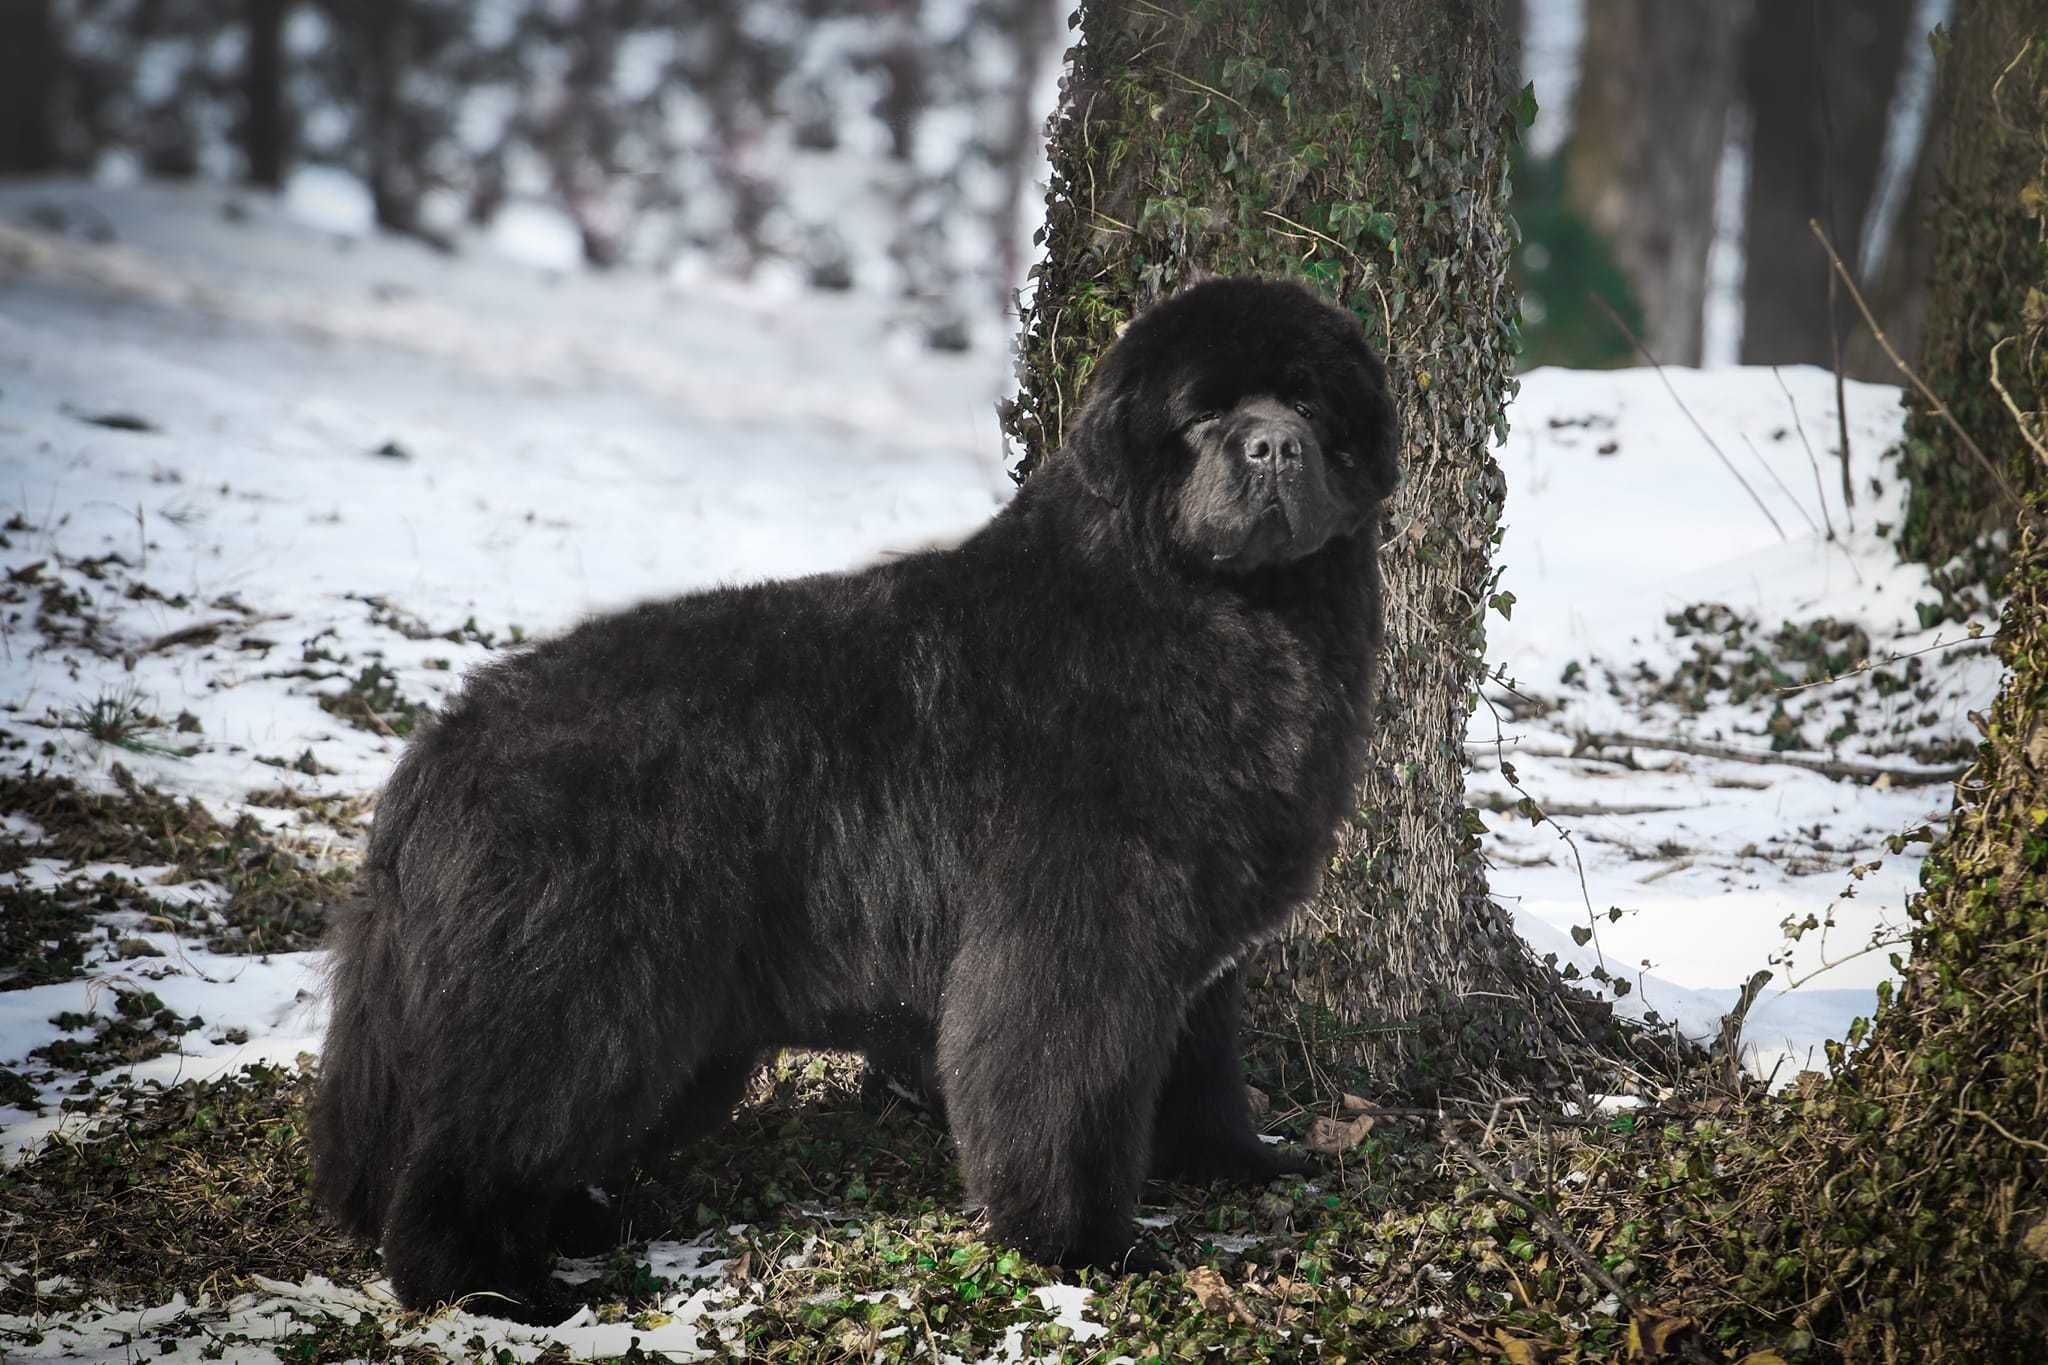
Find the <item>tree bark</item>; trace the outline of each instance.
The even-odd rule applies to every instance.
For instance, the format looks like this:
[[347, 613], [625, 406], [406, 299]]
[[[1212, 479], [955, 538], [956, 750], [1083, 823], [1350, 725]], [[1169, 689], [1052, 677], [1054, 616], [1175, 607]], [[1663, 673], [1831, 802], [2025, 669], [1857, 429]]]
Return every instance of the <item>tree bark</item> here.
[[1488, 446], [1502, 431], [1516, 348], [1506, 170], [1515, 121], [1497, 8], [1470, 0], [1393, 0], [1370, 7], [1302, 0], [1256, 6], [1139, 6], [1084, 0], [1081, 35], [1054, 122], [1044, 259], [1023, 321], [1019, 396], [1004, 409], [1005, 431], [1021, 450], [1020, 476], [1055, 453], [1093, 361], [1137, 308], [1205, 273], [1302, 276], [1356, 312], [1386, 354], [1403, 409], [1406, 482], [1386, 509], [1382, 558], [1388, 628], [1368, 771], [1339, 859], [1291, 934], [1255, 966], [1251, 1011], [1259, 1061], [1270, 1070], [1339, 1065], [1380, 1089], [1554, 1079], [1605, 1007], [1571, 991], [1531, 955], [1485, 889], [1483, 862], [1463, 807], [1463, 741], [1479, 678], [1503, 481]]
[[[2048, 0], [1959, 0], [1938, 81], [1939, 174], [1932, 215], [1934, 262], [1918, 371], [2015, 488], [2048, 489], [2048, 464], [2038, 458], [1991, 380], [1991, 346], [2002, 338], [2015, 338], [2000, 353], [1999, 378], [2022, 413], [2048, 407], [2048, 355], [2038, 343], [2020, 344], [2029, 331], [2038, 334], [2048, 282], [2042, 235], [2043, 146], [2048, 140], [2039, 111], [2048, 85]], [[1940, 566], [1961, 555], [1966, 562], [1952, 587], [1997, 579], [2004, 567], [2004, 552], [1984, 536], [2011, 525], [2014, 510], [1945, 422], [1918, 402], [1909, 409], [1901, 467], [1910, 487], [1900, 545], [1906, 554]]]
[[1853, 306], [1830, 292], [1828, 265], [1807, 224], [1818, 219], [1846, 260], [1854, 258], [1877, 179], [1891, 102], [1903, 58], [1911, 4], [1906, 0], [1801, 0], [1758, 15], [1743, 52], [1745, 89], [1753, 120], [1745, 236], [1741, 359], [1748, 364], [1808, 363], [1832, 366], [1851, 329]]
[[282, 29], [285, 10], [284, 0], [247, 0], [248, 45], [244, 81], [245, 100], [243, 134], [248, 179], [256, 185], [274, 189], [282, 188], [288, 160], [290, 137], [283, 91]]
[[1660, 362], [1695, 365], [1701, 361], [1708, 252], [1713, 236], [1716, 179], [1739, 71], [1740, 39], [1750, 19], [1750, 0], [1703, 4], [1647, 5], [1638, 0], [1587, 0], [1585, 40], [1565, 168], [1566, 196], [1578, 213], [1608, 241], [1643, 310], [1644, 340]]
[[[1939, 83], [1930, 98], [1929, 118], [1917, 149], [1903, 199], [1881, 258], [1870, 264], [1870, 274], [1859, 283], [1886, 336], [1904, 356], [1916, 356], [1922, 349], [1935, 253], [1934, 217], [1939, 186], [1942, 148], [1947, 145], [1946, 102]], [[1900, 382], [1898, 373], [1867, 326], [1854, 326], [1844, 347], [1844, 371], [1852, 376], [1888, 383]]]
[[52, 114], [54, 77], [59, 65], [59, 46], [50, 0], [8, 0], [0, 9], [0, 174], [37, 174], [55, 169], [58, 157]]

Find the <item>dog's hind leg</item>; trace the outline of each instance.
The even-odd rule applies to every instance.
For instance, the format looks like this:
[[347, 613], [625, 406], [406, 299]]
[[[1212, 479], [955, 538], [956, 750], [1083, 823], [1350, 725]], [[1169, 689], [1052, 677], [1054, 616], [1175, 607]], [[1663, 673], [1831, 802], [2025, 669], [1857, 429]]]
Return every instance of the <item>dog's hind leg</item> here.
[[690, 1080], [666, 1105], [661, 1123], [644, 1150], [643, 1161], [651, 1163], [711, 1133], [727, 1121], [746, 1092], [749, 1082], [766, 1057], [764, 1053], [752, 1049], [718, 1054], [706, 1060], [695, 1069]]
[[1239, 1054], [1239, 1024], [1242, 1008], [1244, 970], [1239, 966], [1224, 973], [1194, 1000], [1183, 1022], [1171, 1070], [1162, 1092], [1154, 1132], [1151, 1173], [1159, 1178], [1201, 1181], [1224, 1179], [1254, 1184], [1309, 1169], [1305, 1157], [1272, 1149], [1259, 1139], [1252, 1123]]

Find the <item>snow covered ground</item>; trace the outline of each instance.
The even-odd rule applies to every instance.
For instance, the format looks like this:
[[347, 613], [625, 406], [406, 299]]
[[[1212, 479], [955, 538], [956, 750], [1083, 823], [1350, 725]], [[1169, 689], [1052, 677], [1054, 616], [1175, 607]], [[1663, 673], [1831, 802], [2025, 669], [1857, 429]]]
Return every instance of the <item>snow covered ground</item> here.
[[[789, 283], [556, 274], [475, 249], [458, 256], [333, 228], [332, 217], [222, 189], [34, 184], [0, 188], [0, 771], [35, 766], [106, 790], [115, 764], [230, 821], [246, 812], [314, 858], [346, 862], [355, 833], [276, 802], [275, 789], [344, 800], [373, 794], [402, 745], [387, 722], [409, 704], [434, 704], [498, 646], [649, 595], [855, 564], [969, 531], [999, 508], [1009, 489], [993, 411], [1011, 364], [997, 349], [936, 354], [871, 295], [802, 293]], [[1501, 458], [1510, 488], [1504, 584], [1516, 601], [1488, 633], [1500, 676], [1472, 723], [1473, 799], [1485, 811], [1495, 887], [1539, 951], [1629, 979], [1626, 1001], [1706, 1035], [1754, 970], [1782, 968], [1748, 1021], [1754, 1065], [1790, 1076], [1871, 1004], [1887, 955], [1855, 951], [1898, 930], [1921, 848], [1886, 854], [1885, 839], [1945, 818], [1948, 784], [1915, 779], [1957, 762], [1997, 684], [1996, 661], [1957, 624], [1923, 631], [1915, 607], [1935, 595], [1877, 531], [1897, 518], [1900, 488], [1880, 457], [1900, 426], [1895, 389], [1848, 386], [1856, 507], [1842, 506], [1832, 377], [1804, 370], [1672, 372], [1669, 380], [1742, 477], [1733, 475], [1651, 371], [1527, 375]], [[316, 1049], [320, 1026], [314, 955], [222, 956], [129, 910], [75, 980], [0, 992], [0, 1060], [52, 1102], [74, 1078], [30, 1060], [30, 1051], [83, 1035], [58, 1015], [106, 1015], [129, 989], [206, 1020], [140, 1074], [187, 1078]], [[1896, 770], [1878, 781], [1630, 744], [1587, 745], [1589, 733], [1822, 756]], [[60, 1122], [51, 1102], [39, 1116], [0, 1107], [0, 1151], [17, 1152]], [[1967, 641], [1800, 693], [1779, 691], [1854, 662]], [[52, 858], [0, 873], [0, 896], [78, 875]], [[80, 729], [95, 704], [141, 718], [125, 748]], [[201, 901], [219, 889], [124, 869], [150, 899]], [[119, 1356], [118, 1342], [79, 1323], [70, 1350]], [[1512, 809], [1526, 792], [1556, 820], [1535, 825]], [[1831, 924], [1788, 946], [1784, 924]], [[32, 845], [37, 831], [7, 812], [8, 831]]]

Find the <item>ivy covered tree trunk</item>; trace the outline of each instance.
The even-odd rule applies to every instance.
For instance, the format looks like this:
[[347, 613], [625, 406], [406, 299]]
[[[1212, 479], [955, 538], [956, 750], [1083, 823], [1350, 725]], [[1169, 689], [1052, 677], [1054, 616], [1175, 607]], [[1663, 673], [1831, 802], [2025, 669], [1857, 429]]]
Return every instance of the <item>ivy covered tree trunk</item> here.
[[1302, 277], [1355, 312], [1387, 357], [1403, 407], [1405, 484], [1387, 507], [1382, 532], [1387, 628], [1367, 777], [1340, 857], [1288, 940], [1268, 948], [1252, 971], [1256, 1051], [1267, 1068], [1343, 1065], [1382, 1089], [1555, 1075], [1602, 1011], [1533, 959], [1485, 888], [1484, 868], [1463, 802], [1464, 732], [1480, 678], [1504, 482], [1488, 448], [1503, 431], [1518, 325], [1507, 269], [1515, 231], [1507, 215], [1507, 162], [1520, 111], [1507, 73], [1501, 16], [1493, 3], [1396, 0], [1370, 6], [1302, 0], [1157, 6], [1083, 0], [1080, 39], [1052, 128], [1052, 172], [1043, 260], [1022, 322], [1020, 394], [1003, 418], [1021, 454], [1020, 477], [1056, 452], [1094, 363], [1137, 308], [1207, 273]]
[[[2043, 277], [2043, 232], [2048, 193], [2040, 159], [2047, 114], [2039, 101], [2048, 73], [2048, 0], [1959, 0], [1942, 51], [1940, 94], [1944, 145], [1930, 149], [1943, 166], [1934, 208], [1934, 265], [1918, 369], [2007, 482], [2018, 492], [2048, 488], [2048, 468], [2037, 458], [1991, 379], [1993, 354], [2012, 406], [2029, 413], [2048, 405], [2048, 354], [2018, 341], [2048, 310], [2048, 280]], [[2004, 554], [1982, 543], [1986, 534], [2012, 525], [2015, 509], [1990, 470], [1939, 416], [1918, 403], [1909, 412], [1903, 469], [1910, 486], [1901, 544], [1907, 555], [1938, 566], [1965, 555], [1957, 583], [1996, 577]]]
[[[2048, 881], [2048, 422], [2039, 408], [2048, 357], [2048, 201], [2048, 7], [2028, 0], [1965, 0], [1957, 12], [1945, 80], [1957, 134], [1948, 144], [1940, 271], [1931, 300], [1930, 360], [1941, 364], [1934, 390], [2029, 493], [2024, 507], [1990, 499], [1968, 506], [1969, 520], [1922, 522], [1919, 535], [1958, 534], [2000, 522], [2013, 547], [1997, 646], [2007, 669], [1975, 766], [1959, 783], [1946, 838], [1924, 866], [1904, 984], [1835, 1056], [1837, 1078], [1805, 1089], [1791, 1146], [1760, 1142], [1754, 1204], [1771, 1212], [1751, 1269], [1779, 1277], [1779, 1285], [1748, 1283], [1744, 1289], [1850, 1361], [2048, 1361]], [[2010, 409], [1990, 381], [1993, 352], [2017, 411]], [[1963, 455], [1943, 440], [1951, 474], [1964, 483]], [[1949, 483], [1918, 486], [1915, 498], [1954, 494]], [[1911, 420], [1925, 442], [1932, 423], [1918, 404]], [[1973, 242], [1987, 253], [1981, 261], [1963, 259]]]

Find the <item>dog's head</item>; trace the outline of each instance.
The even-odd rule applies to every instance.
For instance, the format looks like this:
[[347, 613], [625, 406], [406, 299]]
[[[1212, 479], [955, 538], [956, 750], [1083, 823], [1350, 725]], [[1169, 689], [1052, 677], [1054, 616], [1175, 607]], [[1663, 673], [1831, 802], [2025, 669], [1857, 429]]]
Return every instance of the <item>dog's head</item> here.
[[1088, 488], [1110, 501], [1131, 505], [1184, 555], [1218, 572], [1240, 573], [1301, 560], [1368, 525], [1376, 506], [1398, 483], [1397, 422], [1383, 369], [1356, 319], [1298, 284], [1250, 279], [1216, 279], [1195, 285], [1140, 314], [1097, 367], [1069, 449]]

